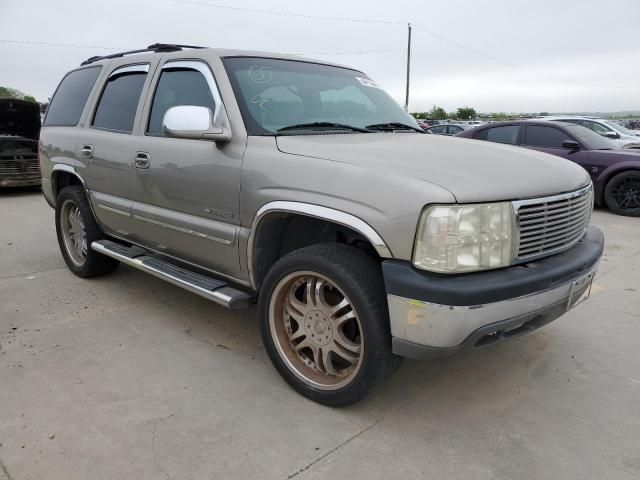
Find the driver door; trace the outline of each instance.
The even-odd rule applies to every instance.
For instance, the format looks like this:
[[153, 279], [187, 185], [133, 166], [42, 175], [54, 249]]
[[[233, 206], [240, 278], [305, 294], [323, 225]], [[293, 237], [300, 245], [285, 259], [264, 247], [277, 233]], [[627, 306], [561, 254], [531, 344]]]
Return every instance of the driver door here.
[[133, 237], [136, 242], [165, 254], [228, 276], [239, 276], [238, 238], [239, 228], [239, 191], [242, 157], [245, 146], [239, 141], [218, 144], [212, 141], [166, 137], [163, 133], [162, 122], [164, 115], [169, 108], [181, 105], [192, 105], [210, 108], [217, 116], [223, 107], [212, 72], [205, 62], [197, 60], [169, 60], [158, 69], [151, 88], [140, 127], [138, 149], [134, 154], [134, 168], [132, 186], [133, 211], [135, 222]]

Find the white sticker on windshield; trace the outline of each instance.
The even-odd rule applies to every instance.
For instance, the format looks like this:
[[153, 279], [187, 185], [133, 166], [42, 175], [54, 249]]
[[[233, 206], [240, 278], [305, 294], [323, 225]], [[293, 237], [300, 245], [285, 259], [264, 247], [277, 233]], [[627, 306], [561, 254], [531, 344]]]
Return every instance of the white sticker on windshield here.
[[377, 83], [370, 79], [366, 78], [358, 77], [354, 77], [363, 85], [369, 87], [376, 88], [380, 89], [381, 88]]

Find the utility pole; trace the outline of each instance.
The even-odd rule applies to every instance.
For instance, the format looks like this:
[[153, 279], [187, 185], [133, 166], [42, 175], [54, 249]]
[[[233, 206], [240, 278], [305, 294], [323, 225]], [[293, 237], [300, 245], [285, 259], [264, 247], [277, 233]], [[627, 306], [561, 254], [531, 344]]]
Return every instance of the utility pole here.
[[406, 90], [405, 107], [405, 111], [409, 112], [409, 103], [410, 81], [410, 72], [411, 50], [411, 38], [412, 28], [410, 23], [408, 23], [408, 44], [407, 51], [406, 74]]

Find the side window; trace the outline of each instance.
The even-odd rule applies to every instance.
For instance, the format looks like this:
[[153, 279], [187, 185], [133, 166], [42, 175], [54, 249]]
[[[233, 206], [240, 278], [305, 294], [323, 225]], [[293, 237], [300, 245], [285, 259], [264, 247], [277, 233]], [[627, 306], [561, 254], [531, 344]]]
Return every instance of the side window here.
[[100, 73], [102, 67], [98, 66], [73, 71], [66, 75], [60, 84], [55, 93], [48, 109], [44, 124], [50, 126], [74, 126], [78, 124], [84, 107], [92, 89]]
[[502, 126], [485, 129], [475, 133], [473, 138], [483, 140], [491, 141], [491, 142], [515, 145], [517, 143], [520, 126], [516, 125], [509, 125], [505, 126]]
[[566, 120], [560, 120], [560, 122], [565, 123], [576, 125], [580, 125], [585, 126], [585, 121], [577, 119], [568, 119]]
[[448, 134], [453, 135], [455, 135], [463, 131], [464, 130], [460, 127], [456, 126], [449, 126], [448, 129]]
[[210, 87], [202, 73], [193, 69], [178, 68], [174, 69], [164, 69], [158, 81], [153, 100], [147, 132], [154, 135], [162, 135], [162, 122], [165, 114], [168, 109], [175, 106], [186, 105], [207, 107], [214, 111], [216, 106]]
[[92, 125], [95, 127], [125, 133], [130, 133], [133, 129], [135, 117], [143, 86], [147, 76], [146, 71], [127, 71], [125, 66], [122, 73], [113, 75], [109, 78], [103, 91], [95, 113]]
[[525, 145], [552, 148], [563, 148], [562, 145], [565, 140], [573, 140], [570, 136], [561, 130], [556, 128], [543, 126], [526, 126], [525, 133], [525, 137], [523, 143]]
[[432, 133], [437, 134], [445, 134], [446, 132], [446, 126], [436, 126], [432, 128], [431, 129]]
[[591, 130], [601, 135], [605, 135], [608, 132], [612, 131], [612, 130], [596, 122], [588, 121], [586, 121], [582, 124]]

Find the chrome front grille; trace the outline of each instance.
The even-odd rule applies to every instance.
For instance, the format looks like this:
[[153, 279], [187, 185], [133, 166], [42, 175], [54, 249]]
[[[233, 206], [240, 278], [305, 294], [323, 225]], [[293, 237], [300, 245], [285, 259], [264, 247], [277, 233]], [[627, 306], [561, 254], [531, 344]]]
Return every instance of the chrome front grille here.
[[591, 185], [577, 191], [566, 194], [513, 202], [517, 220], [519, 240], [517, 257], [518, 261], [531, 259], [552, 254], [569, 248], [578, 242], [585, 232], [588, 225], [593, 205], [593, 189]]
[[40, 169], [37, 157], [20, 157], [13, 156], [8, 158], [0, 157], [0, 176], [31, 176], [36, 177], [40, 175]]

